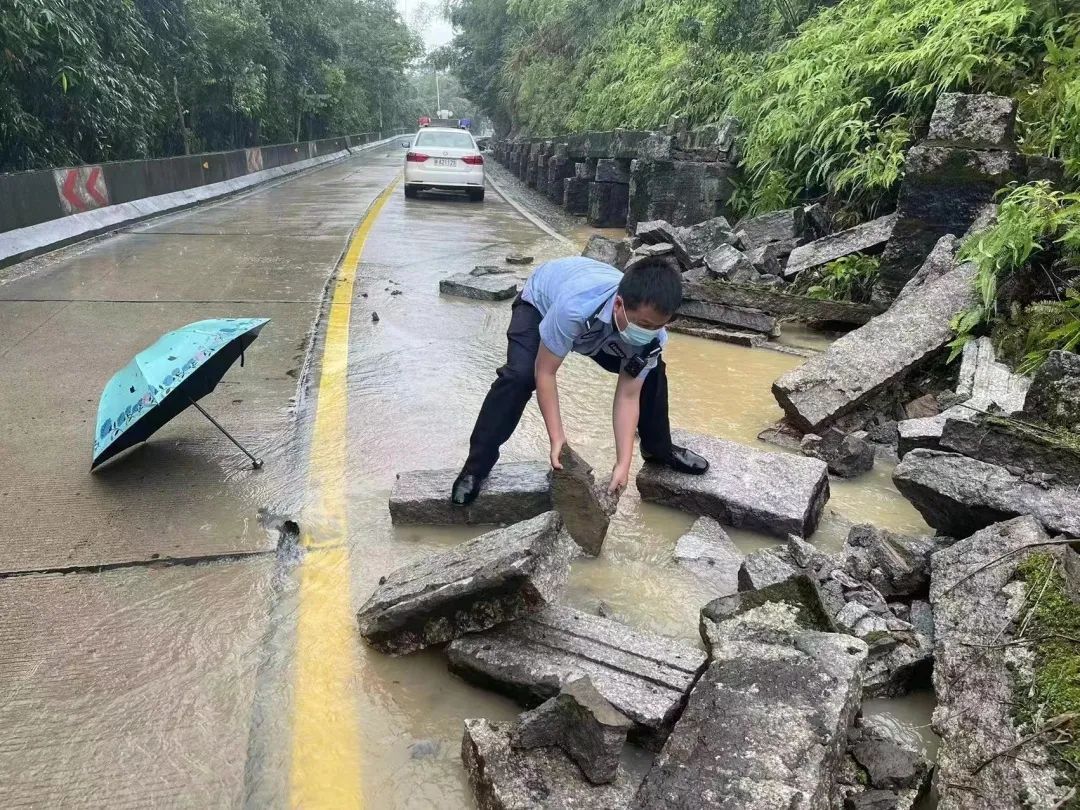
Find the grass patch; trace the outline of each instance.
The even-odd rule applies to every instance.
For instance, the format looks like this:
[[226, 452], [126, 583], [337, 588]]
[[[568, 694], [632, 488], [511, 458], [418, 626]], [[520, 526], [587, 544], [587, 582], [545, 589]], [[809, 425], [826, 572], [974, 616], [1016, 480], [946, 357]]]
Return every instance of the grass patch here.
[[[1080, 713], [1080, 604], [1070, 596], [1066, 579], [1058, 557], [1042, 552], [1031, 554], [1017, 568], [1026, 585], [1026, 608], [1018, 622], [1024, 636], [1033, 640], [1032, 648], [1035, 654], [1034, 676], [1031, 684], [1025, 684], [1018, 698], [1017, 718], [1025, 726], [1024, 733], [1036, 732], [1054, 718], [1071, 713]], [[1077, 785], [1080, 774], [1080, 736], [1076, 733], [1079, 721], [1075, 721], [1048, 735], [1046, 741], [1073, 783]], [[1074, 797], [1066, 807], [1080, 809], [1080, 797]]]

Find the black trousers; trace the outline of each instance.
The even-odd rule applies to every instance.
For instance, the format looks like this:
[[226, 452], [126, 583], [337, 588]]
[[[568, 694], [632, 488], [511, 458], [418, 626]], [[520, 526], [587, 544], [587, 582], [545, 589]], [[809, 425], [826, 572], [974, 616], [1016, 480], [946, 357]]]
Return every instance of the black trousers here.
[[[498, 460], [500, 447], [512, 436], [535, 389], [534, 365], [541, 341], [539, 327], [542, 317], [536, 308], [518, 298], [513, 304], [511, 321], [507, 333], [508, 343], [506, 364], [500, 367], [482, 406], [470, 439], [470, 451], [464, 470], [475, 475], [486, 476]], [[638, 427], [642, 453], [665, 458], [671, 451], [671, 443], [666, 372], [663, 360], [659, 357], [657, 366], [648, 373], [641, 391]], [[619, 374], [622, 362], [615, 356], [599, 353], [592, 359], [609, 372]]]

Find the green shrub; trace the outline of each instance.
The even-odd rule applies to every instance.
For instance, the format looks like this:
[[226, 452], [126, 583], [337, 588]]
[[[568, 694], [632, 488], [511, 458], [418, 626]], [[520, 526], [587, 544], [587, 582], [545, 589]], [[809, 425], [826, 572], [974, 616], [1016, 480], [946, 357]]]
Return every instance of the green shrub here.
[[[998, 315], [999, 287], [1004, 280], [1052, 248], [1058, 248], [1073, 260], [1080, 260], [1080, 194], [1069, 194], [1055, 189], [1046, 180], [1010, 187], [1001, 200], [996, 224], [964, 241], [958, 254], [958, 260], [975, 262], [977, 268], [975, 283], [978, 301], [969, 309], [955, 318], [952, 325], [957, 336], [952, 342], [951, 360], [960, 355], [965, 344], [978, 332], [991, 324]], [[1029, 330], [1024, 340], [1029, 353], [1039, 351], [1043, 356], [1059, 342], [1069, 342], [1067, 318], [1053, 329], [1041, 332]], [[1060, 308], [1063, 315], [1068, 315], [1069, 307], [1062, 304]], [[1027, 368], [1039, 361], [1034, 357], [1027, 360]]]
[[868, 303], [878, 276], [879, 258], [855, 254], [831, 262], [816, 272], [809, 274], [807, 280], [798, 282], [795, 289], [805, 288], [806, 295], [814, 299]]

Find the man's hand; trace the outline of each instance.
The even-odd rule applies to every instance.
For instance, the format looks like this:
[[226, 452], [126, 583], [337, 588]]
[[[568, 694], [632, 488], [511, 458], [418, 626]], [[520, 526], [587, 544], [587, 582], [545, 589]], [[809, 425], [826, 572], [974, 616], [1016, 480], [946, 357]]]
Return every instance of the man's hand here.
[[629, 478], [630, 468], [628, 464], [624, 465], [616, 464], [613, 470], [610, 483], [608, 489], [609, 494], [614, 494], [618, 491], [626, 487]]
[[552, 468], [561, 470], [562, 466], [559, 460], [560, 455], [565, 443], [564, 437], [559, 439], [551, 439], [550, 449], [550, 453], [549, 457]]

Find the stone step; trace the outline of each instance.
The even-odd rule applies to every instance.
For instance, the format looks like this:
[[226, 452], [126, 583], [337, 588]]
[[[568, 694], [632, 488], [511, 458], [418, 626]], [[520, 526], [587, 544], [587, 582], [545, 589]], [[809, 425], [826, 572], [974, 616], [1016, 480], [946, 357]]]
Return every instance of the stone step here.
[[398, 569], [381, 579], [379, 585], [360, 610], [357, 617], [362, 637], [379, 651], [395, 655], [405, 654], [539, 611], [559, 596], [569, 574], [572, 541], [564, 533], [561, 517], [552, 511], [498, 530]]
[[631, 738], [656, 751], [676, 720], [685, 696], [707, 661], [704, 653], [695, 647], [564, 606], [552, 606], [525, 619], [453, 641], [447, 648], [450, 670], [465, 679], [513, 697], [526, 706], [534, 706], [556, 695], [567, 682], [586, 675], [600, 694], [635, 724]]
[[398, 473], [389, 500], [389, 509], [393, 524], [508, 524], [530, 518], [552, 509], [550, 471], [547, 462], [509, 462], [496, 465], [482, 486], [480, 494], [472, 504], [464, 507], [452, 504], [449, 497], [459, 469], [421, 470]]
[[825, 463], [814, 458], [756, 450], [736, 442], [677, 430], [672, 432], [674, 442], [698, 452], [710, 461], [710, 470], [704, 475], [696, 476], [676, 472], [665, 466], [645, 463], [637, 477], [637, 486], [643, 500], [659, 503], [713, 518], [726, 525], [755, 530], [783, 538], [790, 534], [808, 538], [816, 528], [829, 495], [828, 469]]

